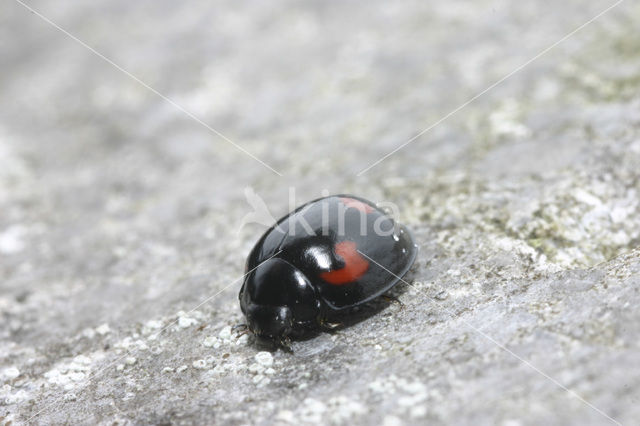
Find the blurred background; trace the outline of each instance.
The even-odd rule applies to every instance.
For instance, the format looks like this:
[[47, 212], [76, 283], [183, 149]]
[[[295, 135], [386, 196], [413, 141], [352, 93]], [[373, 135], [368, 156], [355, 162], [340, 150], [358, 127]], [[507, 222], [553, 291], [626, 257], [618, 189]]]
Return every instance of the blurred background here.
[[[406, 2], [59, 1], [55, 2], [5, 0], [0, 12], [0, 423], [224, 423], [447, 424], [627, 423], [639, 418], [638, 285], [640, 230], [640, 9], [637, 2], [603, 0], [510, 2], [505, 0]], [[396, 203], [422, 249], [408, 280], [417, 284], [398, 295], [406, 305], [400, 312], [393, 308], [342, 332], [294, 344], [294, 355], [275, 351], [263, 366], [250, 339], [235, 337], [227, 328], [242, 321], [236, 299], [246, 255], [265, 228], [255, 224], [239, 229], [240, 221], [251, 209], [244, 197], [248, 186], [279, 216], [287, 213], [292, 190], [298, 205], [329, 191]], [[194, 312], [189, 312], [210, 295], [217, 295]]]

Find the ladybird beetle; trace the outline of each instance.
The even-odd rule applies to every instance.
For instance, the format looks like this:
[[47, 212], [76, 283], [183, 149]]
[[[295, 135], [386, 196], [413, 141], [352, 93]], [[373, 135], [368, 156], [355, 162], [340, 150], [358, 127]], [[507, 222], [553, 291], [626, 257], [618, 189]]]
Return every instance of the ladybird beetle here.
[[417, 248], [407, 228], [397, 223], [370, 201], [350, 195], [335, 195], [308, 202], [282, 218], [262, 235], [247, 258], [245, 279], [239, 294], [240, 305], [250, 331], [263, 340], [268, 340], [287, 348], [289, 337], [303, 334], [307, 331], [328, 325], [327, 319], [332, 315], [362, 304], [380, 296], [394, 286], [409, 269], [415, 260]]

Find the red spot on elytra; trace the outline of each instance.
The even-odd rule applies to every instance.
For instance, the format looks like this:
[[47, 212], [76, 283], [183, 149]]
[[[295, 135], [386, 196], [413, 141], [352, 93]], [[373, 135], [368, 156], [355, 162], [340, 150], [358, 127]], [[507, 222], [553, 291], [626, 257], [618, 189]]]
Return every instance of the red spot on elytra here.
[[369, 269], [369, 262], [360, 255], [356, 248], [356, 243], [351, 241], [343, 241], [335, 245], [335, 253], [342, 258], [345, 264], [343, 268], [321, 273], [320, 275], [323, 280], [331, 284], [338, 285], [343, 285], [354, 281], [361, 277]]
[[354, 208], [358, 210], [367, 214], [372, 212], [375, 210], [371, 206], [365, 203], [358, 200], [352, 198], [340, 197], [341, 202], [348, 208]]

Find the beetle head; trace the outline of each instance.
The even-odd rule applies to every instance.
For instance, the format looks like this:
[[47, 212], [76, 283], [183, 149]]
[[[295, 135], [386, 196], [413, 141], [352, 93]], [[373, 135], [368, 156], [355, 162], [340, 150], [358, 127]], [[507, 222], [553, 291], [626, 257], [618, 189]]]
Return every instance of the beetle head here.
[[317, 318], [319, 311], [319, 302], [314, 289], [303, 272], [282, 258], [270, 258], [257, 266], [247, 276], [239, 295], [241, 308], [246, 318], [248, 327], [257, 336], [278, 343], [285, 347], [289, 336], [300, 329], [301, 325], [312, 323]]
[[249, 310], [246, 315], [249, 329], [257, 336], [264, 339], [278, 342], [288, 337], [292, 330], [293, 326], [293, 317], [290, 309], [285, 306], [276, 306], [254, 305]]

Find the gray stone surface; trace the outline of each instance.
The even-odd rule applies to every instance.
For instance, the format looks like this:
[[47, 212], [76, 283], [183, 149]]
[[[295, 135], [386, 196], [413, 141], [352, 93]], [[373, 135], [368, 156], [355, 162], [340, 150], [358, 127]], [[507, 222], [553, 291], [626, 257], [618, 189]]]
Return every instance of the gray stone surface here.
[[[281, 178], [12, 0], [5, 0], [0, 13], [0, 424], [301, 424], [609, 424], [634, 424], [640, 416], [640, 193], [640, 9], [637, 2], [626, 1], [363, 175], [360, 171], [612, 4], [611, 0], [509, 2], [504, 0], [412, 2], [193, 2], [153, 1], [31, 2], [37, 10], [282, 173]], [[249, 186], [262, 196], [276, 216], [287, 212], [289, 187], [295, 187], [298, 203], [319, 196], [323, 190], [352, 193], [401, 206], [401, 220], [413, 229], [421, 250], [416, 264], [396, 293], [405, 307], [372, 305], [381, 311], [339, 332], [294, 343], [294, 353], [267, 352], [229, 330], [242, 320], [236, 297], [245, 257], [263, 228], [255, 224], [236, 231], [248, 209], [242, 189]]]

